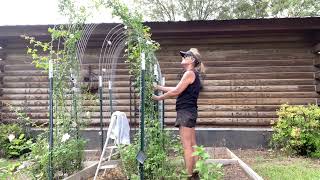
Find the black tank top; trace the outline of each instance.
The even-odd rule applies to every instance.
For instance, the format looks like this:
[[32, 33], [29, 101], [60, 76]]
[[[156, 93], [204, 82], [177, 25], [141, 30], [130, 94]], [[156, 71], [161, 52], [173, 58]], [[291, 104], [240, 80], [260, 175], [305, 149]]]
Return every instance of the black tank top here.
[[188, 85], [186, 89], [177, 97], [176, 102], [176, 110], [186, 109], [189, 110], [197, 110], [198, 106], [197, 107], [197, 102], [200, 90], [201, 84], [199, 76], [199, 74], [197, 71], [193, 71], [195, 74], [195, 79], [193, 83]]

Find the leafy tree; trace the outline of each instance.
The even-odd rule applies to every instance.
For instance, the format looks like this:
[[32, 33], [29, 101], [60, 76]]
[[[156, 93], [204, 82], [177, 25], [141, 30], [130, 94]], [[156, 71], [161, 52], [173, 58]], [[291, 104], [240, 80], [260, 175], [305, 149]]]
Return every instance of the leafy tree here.
[[320, 0], [174, 0], [134, 0], [140, 5], [140, 9], [144, 11], [146, 16], [148, 16], [151, 20], [162, 21], [191, 20], [201, 20], [224, 19], [241, 19], [260, 18], [283, 17], [295, 17], [316, 16], [320, 16]]
[[320, 0], [271, 0], [271, 12], [274, 17], [296, 17], [315, 16], [320, 16]]

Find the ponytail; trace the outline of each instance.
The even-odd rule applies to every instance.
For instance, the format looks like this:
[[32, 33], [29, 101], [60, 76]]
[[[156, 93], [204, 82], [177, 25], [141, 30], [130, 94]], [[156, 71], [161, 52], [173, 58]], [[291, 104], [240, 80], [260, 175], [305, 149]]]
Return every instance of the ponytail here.
[[201, 92], [203, 90], [204, 82], [206, 74], [205, 73], [206, 69], [204, 64], [202, 63], [204, 62], [200, 62], [200, 63], [197, 68], [198, 73], [199, 71], [200, 84], [200, 88]]
[[203, 62], [200, 62], [200, 63], [197, 68], [198, 71], [201, 75], [205, 75], [206, 70], [205, 66]]
[[202, 90], [203, 88], [204, 81], [206, 74], [205, 75], [206, 69], [204, 64], [201, 60], [201, 56], [197, 48], [192, 48], [188, 51], [191, 51], [195, 59], [195, 66], [196, 70], [200, 73], [199, 74], [201, 85], [200, 89]]

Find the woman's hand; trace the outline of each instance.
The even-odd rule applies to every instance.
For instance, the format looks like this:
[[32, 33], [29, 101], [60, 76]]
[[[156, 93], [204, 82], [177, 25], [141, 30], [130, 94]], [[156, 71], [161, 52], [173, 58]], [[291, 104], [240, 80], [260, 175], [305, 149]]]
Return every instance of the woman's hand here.
[[160, 96], [153, 95], [152, 98], [153, 100], [160, 101], [161, 100]]
[[158, 90], [159, 89], [159, 85], [158, 84], [154, 82], [153, 84], [153, 88], [154, 90]]

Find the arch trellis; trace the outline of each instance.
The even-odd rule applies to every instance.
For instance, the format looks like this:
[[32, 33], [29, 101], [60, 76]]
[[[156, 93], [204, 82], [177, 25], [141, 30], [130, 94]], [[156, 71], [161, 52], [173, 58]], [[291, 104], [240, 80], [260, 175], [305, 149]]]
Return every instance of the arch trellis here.
[[[115, 100], [112, 96], [113, 83], [115, 79], [116, 75], [117, 65], [119, 59], [122, 58], [121, 54], [124, 50], [127, 45], [128, 35], [127, 26], [121, 24], [117, 24], [112, 28], [106, 32], [105, 31], [105, 36], [101, 46], [99, 55], [98, 77], [99, 85], [100, 119], [100, 126], [101, 148], [103, 148], [104, 140], [104, 130], [103, 123], [104, 125], [103, 108], [103, 102], [107, 100], [107, 97], [103, 97], [103, 90], [108, 88], [109, 100], [109, 106], [110, 118], [114, 110], [113, 105], [113, 100]], [[99, 28], [99, 24], [87, 24], [84, 28], [81, 38], [77, 46], [77, 57], [81, 63], [84, 58], [84, 56], [88, 42], [95, 29]], [[152, 61], [155, 62], [154, 68], [148, 71], [154, 72], [153, 73], [156, 83], [163, 84], [165, 79], [162, 77], [161, 70], [159, 63], [155, 55], [151, 54]], [[164, 121], [164, 102], [162, 101], [158, 103], [159, 120], [163, 128]]]
[[[160, 119], [161, 128], [163, 124], [164, 111], [163, 102], [158, 103], [157, 112], [153, 110], [156, 106], [151, 99], [152, 88], [150, 86], [154, 81], [162, 85], [164, 81], [162, 77], [160, 66], [154, 53], [158, 48], [158, 44], [152, 41], [150, 37], [149, 29], [141, 23], [142, 19], [140, 15], [132, 15], [125, 6], [117, 1], [110, 0], [104, 5], [108, 7], [112, 6], [114, 15], [118, 16], [123, 20], [123, 24], [118, 24], [104, 33], [105, 36], [101, 45], [99, 56], [98, 72], [96, 75], [98, 82], [100, 109], [100, 126], [101, 148], [104, 143], [103, 126], [104, 122], [103, 111], [103, 103], [107, 100], [107, 96], [103, 97], [103, 90], [108, 89], [110, 111], [110, 118], [113, 111], [112, 84], [115, 80], [118, 61], [126, 46], [128, 50], [128, 59], [137, 69], [132, 73], [135, 77], [136, 85], [140, 83], [139, 89], [140, 93], [140, 150], [138, 154], [144, 153], [144, 120], [145, 116], [144, 111], [145, 104], [144, 100], [146, 99], [146, 114], [147, 122], [156, 118]], [[77, 101], [81, 95], [81, 87], [83, 78], [82, 73], [84, 69], [84, 56], [90, 39], [97, 28], [100, 24], [85, 24], [85, 18], [72, 21], [71, 18], [70, 24], [52, 31], [52, 40], [58, 43], [57, 51], [53, 57], [49, 57], [50, 101], [50, 113], [49, 160], [49, 179], [53, 178], [52, 160], [53, 144], [53, 132], [54, 118], [63, 121], [63, 125], [67, 126], [66, 128], [72, 128], [72, 120], [76, 120], [76, 135], [78, 141], [79, 135], [79, 125], [78, 120], [81, 121], [82, 117], [81, 100]], [[53, 106], [55, 80], [65, 82], [64, 86], [58, 85], [63, 95], [59, 98], [65, 104]], [[57, 108], [59, 106], [62, 113], [69, 113], [67, 102], [71, 96], [71, 117], [67, 116], [59, 117], [59, 113], [61, 114]], [[144, 179], [144, 164], [137, 158], [140, 163], [139, 168], [140, 179]], [[59, 62], [59, 58], [54, 58], [59, 55], [59, 48], [63, 50], [63, 61]], [[157, 135], [152, 135], [153, 141], [163, 132], [157, 129]], [[72, 90], [64, 93], [62, 89], [70, 85]], [[62, 67], [62, 74], [53, 75], [53, 72], [57, 71]], [[61, 37], [62, 41], [63, 47], [59, 47]], [[89, 77], [89, 83], [93, 83], [93, 79]], [[58, 40], [53, 33], [57, 33]], [[143, 93], [146, 88], [147, 94]], [[133, 58], [130, 56], [134, 54]], [[73, 18], [78, 16], [72, 16]], [[56, 77], [62, 77], [61, 79]], [[143, 79], [145, 78], [147, 83]]]

